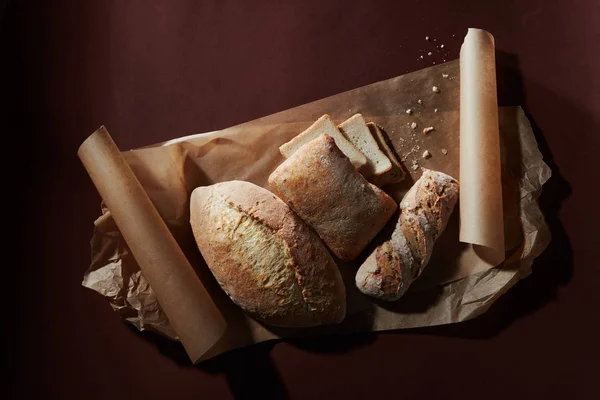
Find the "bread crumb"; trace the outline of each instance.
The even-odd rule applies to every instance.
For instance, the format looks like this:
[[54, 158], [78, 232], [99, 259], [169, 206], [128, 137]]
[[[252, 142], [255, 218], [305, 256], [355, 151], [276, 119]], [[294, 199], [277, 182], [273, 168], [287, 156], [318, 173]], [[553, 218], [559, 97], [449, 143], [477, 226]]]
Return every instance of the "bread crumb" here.
[[432, 91], [436, 93], [440, 93], [440, 90], [437, 86], [433, 86], [432, 89]]
[[417, 124], [416, 122], [412, 122], [410, 126], [411, 126], [412, 129], [416, 129], [417, 125]]
[[419, 164], [415, 162], [412, 166], [411, 169], [414, 171], [418, 170], [419, 166]]
[[420, 57], [420, 59], [423, 59], [424, 58], [422, 54]]
[[436, 109], [435, 107], [434, 112], [437, 113], [438, 111], [437, 107]]
[[449, 75], [444, 73], [442, 73], [442, 78], [447, 79]]
[[428, 56], [432, 56], [432, 52], [428, 52], [427, 54]]
[[411, 111], [413, 110], [409, 108], [408, 110], [407, 108], [406, 112], [405, 110], [406, 114], [410, 115], [414, 112]]
[[448, 150], [444, 148], [441, 149], [442, 154], [446, 155], [448, 154]]
[[426, 41], [429, 41], [430, 39], [429, 35], [428, 37], [427, 35], [425, 38]]
[[441, 44], [440, 47], [442, 50], [444, 48], [444, 44]]
[[435, 129], [432, 127], [427, 127], [423, 129], [423, 134], [427, 135], [428, 134]]
[[425, 150], [422, 155], [422, 158], [427, 159], [431, 157], [432, 156], [430, 152], [427, 150]]
[[421, 99], [418, 99], [417, 103], [418, 101], [418, 104], [423, 104]]

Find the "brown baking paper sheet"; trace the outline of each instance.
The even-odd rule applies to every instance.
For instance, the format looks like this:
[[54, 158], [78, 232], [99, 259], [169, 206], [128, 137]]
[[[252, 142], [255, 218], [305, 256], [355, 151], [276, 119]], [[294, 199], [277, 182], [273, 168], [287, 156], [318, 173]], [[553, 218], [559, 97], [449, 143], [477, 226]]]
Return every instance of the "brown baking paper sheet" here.
[[[189, 196], [195, 187], [236, 179], [249, 181], [268, 189], [267, 177], [283, 160], [277, 148], [296, 135], [325, 113], [340, 122], [357, 112], [383, 127], [408, 172], [404, 182], [383, 187], [398, 201], [421, 173], [420, 166], [441, 171], [456, 177], [460, 176], [459, 114], [460, 84], [459, 60], [456, 60], [346, 92], [224, 130], [194, 135], [121, 153], [197, 273], [202, 283], [227, 323], [225, 332], [214, 346], [200, 358], [206, 359], [228, 350], [271, 339], [336, 333], [363, 332], [429, 326], [463, 321], [478, 316], [520, 279], [529, 274], [533, 259], [541, 253], [551, 239], [537, 202], [543, 183], [550, 177], [550, 169], [543, 161], [530, 125], [520, 107], [501, 107], [498, 114], [502, 167], [501, 171], [505, 242], [504, 262], [494, 267], [480, 257], [470, 244], [459, 242], [459, 212], [455, 212], [447, 229], [437, 242], [429, 265], [403, 298], [393, 303], [378, 303], [361, 294], [354, 286], [354, 274], [371, 249], [367, 249], [359, 259], [350, 263], [337, 262], [347, 285], [348, 315], [340, 325], [303, 329], [284, 329], [267, 327], [246, 316], [220, 289], [204, 263], [194, 241], [189, 224]], [[174, 339], [176, 335], [139, 267], [111, 214], [105, 206], [102, 216], [97, 219], [92, 240], [92, 264], [85, 274], [83, 284], [105, 296], [120, 315], [140, 329], [149, 329]], [[425, 136], [422, 129], [430, 125], [436, 129]], [[426, 149], [434, 156], [425, 160], [421, 156]], [[136, 240], [145, 240], [145, 232], [140, 232]], [[385, 229], [372, 244], [385, 237]], [[440, 94], [432, 91], [433, 85], [440, 87]], [[414, 111], [412, 115], [405, 114], [408, 107]], [[419, 126], [411, 129], [412, 121]], [[413, 170], [415, 160], [419, 166]]]

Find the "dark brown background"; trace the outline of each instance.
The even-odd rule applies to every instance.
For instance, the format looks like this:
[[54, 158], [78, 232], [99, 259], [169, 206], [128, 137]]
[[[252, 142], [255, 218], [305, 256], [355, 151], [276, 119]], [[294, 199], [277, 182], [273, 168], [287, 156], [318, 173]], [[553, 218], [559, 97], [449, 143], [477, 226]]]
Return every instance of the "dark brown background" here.
[[[2, 281], [4, 327], [10, 335], [4, 358], [9, 367], [12, 393], [18, 398], [99, 398], [106, 399], [161, 398], [173, 393], [182, 398], [274, 397], [309, 398], [591, 398], [598, 394], [600, 269], [598, 231], [600, 92], [599, 28], [600, 6], [596, 0], [562, 1], [410, 1], [355, 2], [336, 1], [38, 1], [13, 1], [3, 8], [1, 26], [2, 94], [7, 122], [3, 124], [4, 160], [12, 163], [3, 173], [7, 233], [19, 239], [5, 247]], [[123, 323], [100, 296], [79, 286], [88, 262], [92, 222], [99, 212], [99, 196], [76, 157], [77, 146], [101, 124], [105, 124], [122, 150], [194, 133], [227, 127], [329, 95], [442, 62], [440, 54], [418, 60], [432, 46], [423, 39], [427, 34], [451, 51], [448, 59], [456, 58], [467, 27], [482, 27], [494, 33], [498, 50], [499, 92], [501, 104], [523, 104], [535, 127], [537, 138], [554, 175], [545, 187], [541, 202], [553, 232], [553, 243], [535, 263], [533, 275], [521, 282], [479, 319], [462, 324], [431, 329], [265, 344], [227, 354], [197, 367], [188, 366], [180, 347], [150, 334], [138, 334]]]

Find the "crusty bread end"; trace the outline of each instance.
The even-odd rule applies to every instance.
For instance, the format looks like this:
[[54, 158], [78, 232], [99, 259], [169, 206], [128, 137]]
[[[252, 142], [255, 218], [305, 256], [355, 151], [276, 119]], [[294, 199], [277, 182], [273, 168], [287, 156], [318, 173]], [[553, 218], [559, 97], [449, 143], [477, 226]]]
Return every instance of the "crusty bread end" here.
[[377, 143], [371, 133], [364, 119], [361, 114], [355, 114], [338, 126], [339, 129], [348, 140], [366, 156], [367, 160], [367, 164], [359, 170], [369, 181], [371, 177], [379, 176], [391, 170], [392, 164], [388, 157], [381, 151]]

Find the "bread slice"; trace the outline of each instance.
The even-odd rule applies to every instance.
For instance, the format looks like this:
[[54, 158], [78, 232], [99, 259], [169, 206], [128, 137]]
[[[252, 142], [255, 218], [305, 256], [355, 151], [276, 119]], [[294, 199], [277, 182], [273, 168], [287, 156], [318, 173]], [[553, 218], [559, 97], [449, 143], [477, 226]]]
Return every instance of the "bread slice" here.
[[380, 149], [377, 143], [371, 134], [364, 119], [361, 114], [355, 114], [337, 127], [347, 139], [359, 150], [366, 156], [368, 164], [361, 168], [360, 172], [368, 179], [374, 176], [379, 176], [392, 169], [392, 165], [389, 159]]
[[364, 154], [359, 151], [354, 145], [343, 136], [332, 121], [329, 115], [326, 114], [321, 117], [307, 129], [279, 148], [281, 153], [284, 157], [289, 158], [299, 149], [306, 144], [321, 135], [326, 134], [333, 138], [338, 147], [350, 160], [353, 166], [357, 169], [363, 168], [368, 162]]
[[248, 182], [231, 181], [197, 188], [192, 192], [190, 204], [190, 222], [199, 250], [218, 283], [234, 302], [253, 317], [269, 325], [285, 327], [304, 327], [324, 324], [337, 323], [344, 319], [346, 310], [345, 287], [336, 264], [320, 239], [284, 202], [267, 190]]
[[387, 156], [390, 161], [392, 166], [390, 170], [378, 176], [372, 177], [371, 182], [377, 186], [381, 187], [391, 183], [401, 182], [405, 177], [405, 172], [396, 154], [389, 144], [386, 135], [378, 125], [370, 121], [367, 125], [373, 137], [378, 144], [380, 150]]
[[291, 157], [279, 166], [269, 177], [269, 183], [274, 192], [283, 200], [308, 224], [312, 227], [336, 256], [346, 261], [356, 258], [383, 227], [397, 208], [396, 202], [382, 190], [368, 182], [352, 165], [349, 160], [339, 149], [333, 139], [327, 135], [321, 135], [301, 148]]

